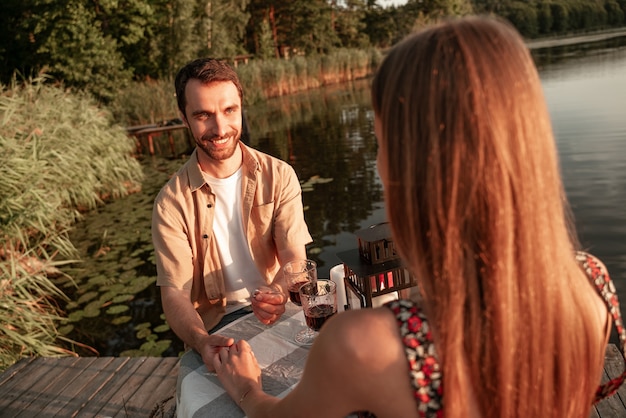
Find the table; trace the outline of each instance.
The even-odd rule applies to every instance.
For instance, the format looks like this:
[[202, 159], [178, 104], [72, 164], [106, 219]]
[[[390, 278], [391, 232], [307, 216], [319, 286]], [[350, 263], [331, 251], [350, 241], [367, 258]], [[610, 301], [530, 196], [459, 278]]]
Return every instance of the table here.
[[[244, 338], [251, 345], [262, 371], [263, 390], [272, 396], [283, 397], [292, 390], [301, 378], [309, 348], [297, 345], [294, 340], [295, 334], [305, 326], [302, 308], [289, 301], [285, 306], [286, 311], [279, 321], [270, 326], [264, 325], [251, 313], [238, 319], [219, 330], [219, 334], [239, 340]], [[177, 418], [201, 418], [205, 417], [218, 418], [236, 418], [245, 417], [244, 413], [223, 389], [216, 375], [208, 372], [198, 353], [190, 349], [181, 358], [176, 390]], [[337, 285], [338, 312], [344, 311], [346, 302], [346, 296], [343, 275], [343, 264], [331, 268], [330, 277]], [[376, 297], [374, 306], [379, 306], [389, 300], [397, 298], [397, 292]]]
[[[293, 389], [300, 379], [308, 353], [309, 347], [298, 346], [293, 340], [295, 333], [305, 326], [302, 309], [289, 301], [286, 305], [286, 311], [279, 321], [270, 326], [263, 325], [252, 313], [240, 318], [221, 329], [219, 334], [237, 339], [245, 339], [250, 343], [262, 371], [263, 390], [272, 396], [283, 397]], [[232, 418], [245, 417], [244, 413], [223, 389], [216, 375], [208, 372], [200, 356], [194, 350], [189, 350], [181, 358], [176, 390], [178, 418], [224, 417]]]

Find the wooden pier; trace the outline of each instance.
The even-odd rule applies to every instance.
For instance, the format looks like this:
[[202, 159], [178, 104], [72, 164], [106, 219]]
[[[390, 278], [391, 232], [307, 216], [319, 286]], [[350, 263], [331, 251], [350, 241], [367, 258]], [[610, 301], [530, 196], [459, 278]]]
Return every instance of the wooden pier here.
[[186, 125], [181, 122], [180, 123], [162, 124], [154, 124], [134, 126], [126, 128], [127, 133], [131, 136], [135, 137], [138, 152], [141, 153], [143, 148], [142, 138], [147, 138], [148, 150], [151, 156], [155, 154], [154, 137], [166, 134], [167, 136], [171, 154], [174, 156], [176, 153], [173, 135], [173, 132], [177, 130], [185, 129]]
[[23, 359], [6, 370], [0, 377], [0, 418], [33, 417], [45, 418], [52, 417], [70, 417], [99, 418], [112, 417], [135, 418], [147, 417], [170, 418], [175, 416], [176, 403], [175, 394], [179, 358], [175, 357], [160, 358], [156, 357], [78, 357], [56, 358], [43, 357]]
[[[127, 418], [174, 418], [176, 409], [175, 390], [179, 364], [179, 359], [174, 357], [159, 358], [155, 357], [124, 358], [118, 357], [72, 357], [66, 358], [30, 358], [19, 361], [0, 375], [0, 418], [55, 417], [73, 417], [96, 418], [114, 417]], [[599, 403], [591, 410], [590, 418], [626, 418], [626, 386], [622, 386], [616, 395]], [[616, 346], [610, 343], [606, 351], [604, 380], [619, 375], [624, 368], [624, 360]]]

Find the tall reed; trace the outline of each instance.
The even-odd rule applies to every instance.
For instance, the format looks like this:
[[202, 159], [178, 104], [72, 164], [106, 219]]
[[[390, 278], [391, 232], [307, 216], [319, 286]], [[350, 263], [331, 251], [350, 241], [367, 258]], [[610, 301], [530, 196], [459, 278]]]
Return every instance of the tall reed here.
[[[345, 82], [368, 77], [379, 64], [382, 57], [381, 51], [373, 48], [368, 50], [350, 49], [339, 49], [328, 55], [294, 56], [287, 59], [253, 59], [245, 64], [239, 64], [236, 69], [244, 89], [244, 105], [251, 106], [268, 99], [296, 93], [332, 84]], [[175, 94], [172, 80], [149, 80], [135, 83], [132, 88], [120, 90], [109, 107], [115, 118], [120, 124], [128, 126], [132, 125], [155, 124], [162, 121], [178, 117]]]
[[69, 353], [57, 346], [58, 333], [56, 327], [63, 315], [54, 302], [64, 295], [53, 283], [52, 278], [62, 274], [58, 266], [75, 261], [76, 251], [68, 237], [68, 231], [80, 217], [80, 212], [92, 209], [106, 200], [123, 196], [138, 189], [143, 175], [141, 164], [132, 156], [136, 146], [119, 125], [114, 124], [109, 113], [96, 105], [87, 95], [70, 93], [60, 88], [46, 85], [43, 78], [0, 87], [0, 174], [3, 180], [0, 184], [0, 369], [24, 355], [60, 355]]

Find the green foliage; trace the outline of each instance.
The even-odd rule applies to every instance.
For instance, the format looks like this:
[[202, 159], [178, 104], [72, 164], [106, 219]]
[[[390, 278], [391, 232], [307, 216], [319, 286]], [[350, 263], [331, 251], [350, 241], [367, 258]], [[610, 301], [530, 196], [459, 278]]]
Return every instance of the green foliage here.
[[182, 65], [199, 56], [210, 56], [227, 59], [240, 55], [250, 55], [258, 59], [285, 58], [301, 55], [328, 54], [338, 48], [387, 48], [420, 26], [446, 17], [477, 13], [492, 13], [510, 19], [525, 36], [550, 35], [578, 31], [588, 31], [624, 25], [626, 10], [626, 0], [408, 0], [401, 6], [382, 7], [383, 1], [363, 0], [102, 0], [91, 2], [75, 0], [3, 0], [0, 4], [0, 82], [8, 83], [15, 72], [25, 77], [48, 73], [65, 86], [88, 91], [100, 100], [109, 103], [120, 88], [125, 88], [130, 80], [171, 79]]
[[250, 16], [246, 11], [248, 0], [213, 0], [206, 2], [206, 29], [207, 37], [208, 55], [215, 57], [222, 58], [232, 57], [246, 53], [244, 40], [246, 26]]
[[57, 269], [62, 263], [46, 260], [42, 262], [37, 262], [36, 254], [32, 251], [22, 254], [18, 257], [12, 257], [8, 245], [3, 245], [0, 249], [0, 372], [23, 357], [32, 356], [47, 356], [51, 357], [73, 355], [70, 351], [62, 348], [57, 344], [58, 340], [65, 339], [56, 331], [56, 326], [61, 319], [61, 315], [54, 298], [61, 299], [66, 297], [48, 278], [48, 271]]
[[332, 21], [333, 12], [329, 4], [323, 0], [294, 0], [288, 5], [287, 43], [295, 54], [303, 53], [308, 55], [313, 54], [326, 54], [340, 46], [340, 40], [333, 28]]
[[525, 1], [514, 1], [509, 6], [504, 17], [512, 23], [523, 36], [528, 37], [535, 37], [539, 32], [537, 14], [536, 8], [531, 4]]
[[607, 23], [611, 26], [618, 26], [623, 24], [625, 19], [625, 11], [616, 0], [606, 0], [604, 6], [607, 13]]
[[336, 32], [342, 47], [351, 48], [367, 48], [370, 44], [369, 38], [364, 32], [366, 27], [365, 16], [365, 0], [346, 0], [345, 7], [337, 9], [335, 22], [333, 28]]
[[141, 82], [134, 82], [131, 88], [119, 90], [114, 99], [107, 107], [112, 112], [114, 121], [123, 126], [141, 125], [148, 124], [155, 124], [178, 116], [178, 111], [173, 84], [173, 80], [169, 78], [164, 78], [157, 80], [148, 80]]
[[563, 33], [569, 30], [570, 26], [569, 19], [569, 8], [565, 0], [557, 0], [549, 3], [551, 11], [553, 18], [553, 30], [558, 33]]
[[543, 2], [537, 5], [537, 12], [538, 34], [548, 34], [552, 31], [553, 22], [552, 11], [549, 3]]
[[53, 299], [62, 299], [65, 295], [51, 282], [51, 277], [64, 276], [59, 267], [72, 261], [77, 253], [67, 233], [80, 216], [80, 211], [89, 209], [108, 199], [123, 196], [136, 189], [143, 175], [141, 167], [131, 154], [135, 146], [123, 129], [111, 123], [110, 115], [101, 108], [86, 94], [74, 95], [62, 89], [45, 84], [43, 78], [18, 84], [15, 80], [9, 88], [2, 86], [0, 92], [0, 174], [3, 180], [0, 187], [0, 368], [25, 355], [60, 355], [69, 353], [56, 345], [60, 337], [56, 329], [61, 313]]
[[39, 62], [44, 63], [49, 67], [45, 71], [67, 85], [91, 92], [97, 97], [104, 100], [110, 100], [117, 88], [122, 87], [129, 81], [132, 73], [125, 67], [125, 63], [117, 48], [117, 40], [104, 34], [93, 10], [86, 8], [80, 0], [70, 0], [67, 7], [44, 8], [40, 11], [35, 9], [32, 18], [34, 25], [34, 38], [38, 47], [36, 52], [39, 57]]
[[263, 19], [260, 26], [257, 58], [263, 59], [264, 60], [276, 57], [277, 50], [275, 46], [274, 41], [272, 37], [271, 29], [269, 23], [267, 19]]
[[[376, 48], [367, 49], [338, 49], [328, 56], [315, 55], [310, 57], [298, 56], [288, 59], [251, 60], [248, 64], [235, 67], [244, 89], [244, 104], [248, 106], [282, 94], [288, 94], [319, 87], [324, 85], [367, 77], [379, 65], [383, 54]], [[144, 82], [135, 82], [131, 88], [120, 91], [108, 107], [112, 112], [116, 121], [126, 126], [158, 123], [176, 117], [178, 113], [173, 88], [173, 80], [151, 80]]]
[[363, 20], [366, 26], [364, 30], [368, 37], [372, 45], [376, 45], [382, 48], [386, 48], [391, 46], [395, 40], [397, 36], [395, 28], [396, 24], [394, 17], [396, 8], [383, 9], [381, 6], [372, 6], [367, 8]]

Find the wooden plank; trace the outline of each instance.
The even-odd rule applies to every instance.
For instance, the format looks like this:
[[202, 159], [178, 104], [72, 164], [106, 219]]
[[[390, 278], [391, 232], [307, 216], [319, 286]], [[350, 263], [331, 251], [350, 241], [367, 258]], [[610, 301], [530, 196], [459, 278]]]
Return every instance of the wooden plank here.
[[[162, 361], [158, 363], [157, 368], [152, 371], [147, 373], [145, 379], [141, 385], [139, 390], [133, 394], [124, 405], [124, 409], [119, 411], [114, 417], [125, 418], [131, 416], [148, 416], [154, 407], [159, 403], [175, 399], [175, 393], [178, 370], [178, 358], [173, 358], [171, 362], [167, 363]], [[146, 361], [145, 367], [149, 366]]]
[[72, 408], [66, 408], [62, 416], [75, 417], [82, 413], [87, 414], [83, 416], [95, 416], [95, 414], [89, 410], [91, 404], [101, 397], [106, 388], [112, 381], [117, 374], [122, 372], [124, 368], [130, 367], [129, 364], [132, 360], [127, 357], [119, 357], [115, 358], [111, 357], [111, 361], [105, 367], [100, 369], [97, 374], [81, 392], [77, 396], [76, 402], [73, 402]]
[[[107, 374], [101, 371], [109, 369], [118, 370], [129, 360], [125, 358], [116, 359], [112, 357], [98, 358], [84, 357], [74, 364], [72, 368], [73, 373], [65, 375], [65, 386], [57, 385], [56, 388], [51, 388], [41, 402], [42, 407], [35, 408], [43, 415], [50, 416], [58, 416], [69, 417], [84, 404], [89, 397], [94, 395], [101, 386], [107, 382], [107, 377], [110, 377], [112, 372]], [[23, 418], [22, 414], [15, 418]]]
[[148, 405], [152, 406], [169, 398], [175, 398], [177, 380], [179, 369], [179, 358], [168, 358], [169, 362], [165, 361], [160, 362], [158, 369], [148, 378], [149, 382], [146, 382], [146, 386], [155, 388], [151, 391], [147, 391], [143, 390], [137, 393], [133, 398], [129, 406], [133, 407], [136, 405]]
[[86, 402], [75, 415], [79, 417], [113, 416], [115, 412], [123, 408], [123, 398], [121, 402], [115, 398], [120, 389], [127, 390], [130, 396], [141, 384], [141, 382], [132, 384], [128, 382], [135, 374], [140, 367], [144, 362], [145, 358], [131, 358], [120, 370], [112, 373], [110, 370], [104, 373], [111, 373], [107, 382], [96, 394], [86, 401]]
[[46, 400], [41, 400], [41, 397], [50, 396], [50, 392], [54, 393], [54, 381], [64, 382], [63, 376], [66, 375], [78, 358], [71, 357], [69, 358], [39, 358], [32, 362], [13, 379], [6, 384], [2, 384], [2, 394], [0, 402], [0, 409], [4, 411], [14, 411], [8, 416], [15, 417], [26, 405], [34, 404], [36, 409], [38, 409], [45, 404]]
[[[595, 406], [591, 416], [603, 418], [622, 418], [626, 417], [626, 405], [624, 401], [626, 398], [626, 388], [623, 384], [616, 394], [600, 402]], [[624, 369], [625, 364], [624, 359], [618, 348], [613, 344], [609, 344], [606, 349], [605, 354], [604, 372], [602, 377], [601, 382], [605, 382], [610, 379], [619, 376]], [[595, 411], [596, 415], [592, 415]]]
[[173, 416], [175, 409], [175, 393], [179, 359], [174, 357], [166, 358], [143, 358], [85, 357], [83, 358], [36, 358], [24, 359], [12, 366], [0, 375], [0, 417], [110, 417], [114, 416], [129, 417], [149, 417], [160, 405], [163, 412], [167, 411], [168, 415], [163, 414], [159, 416]]
[[[111, 398], [109, 402], [106, 406], [106, 416], [117, 417], [142, 416], [148, 416], [154, 405], [147, 405], [143, 402], [145, 393], [152, 394], [153, 392], [157, 394], [156, 396], [164, 396], [165, 392], [158, 392], [159, 386], [163, 380], [164, 376], [168, 376], [171, 370], [171, 366], [163, 373], [159, 371], [159, 367], [162, 363], [162, 358], [145, 358], [145, 360], [127, 380]], [[166, 390], [169, 395], [175, 393], [176, 379], [171, 384], [172, 391], [169, 387], [162, 386], [161, 390]], [[102, 410], [99, 414], [103, 414]]]
[[35, 360], [35, 357], [28, 357], [30, 358], [25, 358], [19, 361], [12, 365], [3, 372], [0, 376], [0, 396], [2, 393], [2, 385], [7, 384], [5, 383], [14, 378], [22, 369], [26, 368], [29, 364]]
[[[20, 400], [22, 404], [20, 408], [23, 412], [14, 416], [19, 418], [32, 416], [29, 411], [39, 411], [39, 416], [54, 416], [56, 412], [61, 410], [67, 405], [72, 403], [75, 395], [71, 393], [73, 388], [76, 388], [76, 382], [92, 364], [96, 363], [99, 359], [92, 357], [86, 357], [82, 358], [62, 358], [56, 359], [55, 370], [52, 374], [42, 379], [43, 388], [32, 394], [34, 399]], [[38, 367], [37, 361], [32, 367]], [[71, 392], [66, 395], [66, 391]]]

